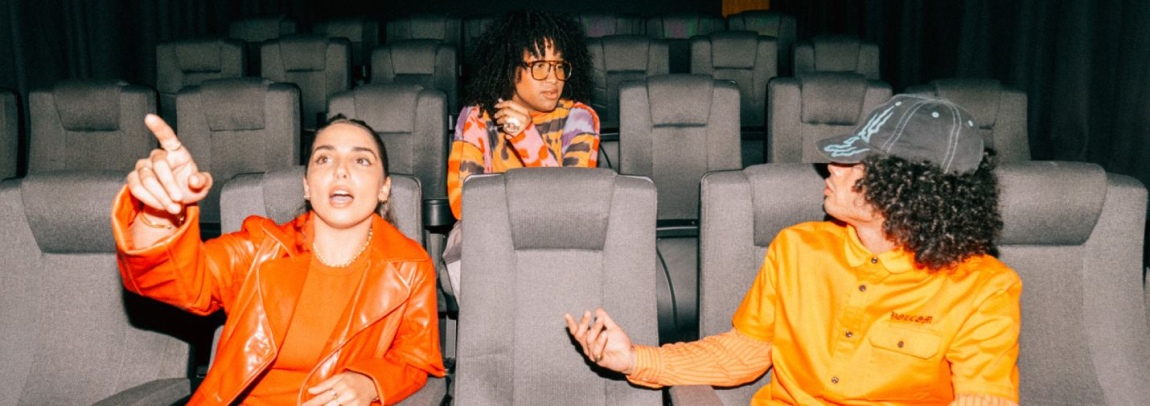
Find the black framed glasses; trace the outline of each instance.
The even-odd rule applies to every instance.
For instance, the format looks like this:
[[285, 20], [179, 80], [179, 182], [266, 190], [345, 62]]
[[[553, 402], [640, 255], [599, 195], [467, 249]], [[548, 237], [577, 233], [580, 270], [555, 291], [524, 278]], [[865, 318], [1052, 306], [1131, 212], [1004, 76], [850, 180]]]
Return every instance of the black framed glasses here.
[[545, 80], [552, 71], [554, 71], [557, 79], [561, 81], [567, 80], [570, 75], [572, 70], [572, 66], [569, 62], [563, 61], [552, 61], [540, 60], [532, 62], [521, 62], [521, 65], [529, 71], [535, 80]]

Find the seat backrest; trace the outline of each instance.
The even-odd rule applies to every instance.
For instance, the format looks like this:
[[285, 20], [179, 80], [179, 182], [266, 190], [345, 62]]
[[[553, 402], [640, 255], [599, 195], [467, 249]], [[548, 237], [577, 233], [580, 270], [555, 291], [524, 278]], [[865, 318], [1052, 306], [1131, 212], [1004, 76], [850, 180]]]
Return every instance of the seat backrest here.
[[[227, 233], [239, 230], [244, 219], [253, 215], [264, 216], [279, 224], [290, 221], [304, 212], [303, 181], [305, 174], [305, 166], [296, 165], [288, 168], [272, 170], [262, 173], [252, 173], [238, 175], [228, 181], [222, 188], [220, 200], [221, 212], [221, 232]], [[396, 174], [391, 174], [391, 195], [389, 205], [397, 228], [409, 238], [421, 243], [423, 239], [421, 192], [419, 181], [411, 176]]]
[[157, 74], [156, 89], [159, 94], [159, 103], [160, 115], [174, 128], [177, 124], [175, 97], [179, 90], [186, 86], [197, 85], [205, 80], [243, 77], [246, 73], [247, 66], [246, 47], [242, 41], [227, 39], [200, 39], [165, 42], [156, 45]]
[[648, 76], [669, 74], [667, 42], [638, 35], [617, 35], [597, 38], [589, 38], [587, 42], [593, 65], [592, 79], [595, 84], [591, 103], [593, 108], [599, 116], [601, 129], [608, 131], [619, 128], [619, 87], [622, 82], [632, 80], [645, 80]]
[[[1017, 272], [1023, 282], [1019, 365], [1021, 404], [1145, 404], [1150, 398], [1150, 389], [1144, 384], [1150, 373], [1150, 334], [1147, 330], [1143, 300], [1141, 251], [1147, 199], [1146, 189], [1131, 177], [1105, 173], [1098, 165], [1069, 162], [1004, 162], [996, 171], [1001, 189], [1000, 206], [1004, 226], [998, 249], [1000, 259]], [[823, 180], [811, 164], [782, 164], [757, 165], [741, 171], [709, 174], [703, 179], [700, 242], [700, 326], [703, 336], [730, 330], [731, 318], [753, 280], [774, 235], [783, 228], [799, 222], [821, 219]], [[745, 404], [765, 378], [755, 385], [717, 391], [726, 404]]]
[[0, 89], [0, 180], [15, 177], [17, 173], [19, 151], [18, 147], [20, 138], [19, 127], [19, 105], [15, 93], [5, 89]]
[[574, 399], [584, 405], [661, 405], [661, 392], [633, 387], [622, 379], [604, 379], [572, 344], [561, 318], [565, 312], [577, 316], [583, 311], [604, 307], [616, 322], [626, 329], [634, 343], [657, 343], [655, 295], [655, 188], [648, 179], [617, 175], [607, 169], [563, 168], [514, 169], [504, 174], [470, 176], [464, 185], [464, 215], [461, 286], [464, 305], [460, 309], [456, 376], [454, 394], [456, 405], [535, 405], [553, 403], [557, 398]]
[[389, 170], [393, 173], [414, 175], [423, 186], [423, 197], [430, 199], [446, 198], [446, 172], [448, 148], [446, 133], [446, 99], [443, 92], [414, 85], [392, 84], [373, 84], [356, 87], [356, 89], [333, 96], [328, 107], [329, 116], [339, 114], [364, 121], [381, 136], [387, 148]]
[[713, 15], [697, 13], [689, 14], [673, 14], [648, 17], [646, 21], [646, 35], [653, 38], [664, 40], [668, 45], [668, 52], [670, 60], [670, 73], [690, 73], [690, 38], [697, 35], [705, 35], [715, 32], [724, 30], [725, 24], [721, 17]]
[[620, 93], [621, 118], [619, 154], [620, 174], [646, 176], [652, 178], [659, 191], [658, 216], [660, 220], [698, 219], [698, 182], [706, 172], [720, 170], [741, 168], [740, 135], [737, 117], [738, 89], [729, 82], [717, 80], [705, 75], [663, 75], [650, 77], [645, 81], [623, 83]]
[[211, 173], [214, 180], [213, 188], [201, 204], [201, 221], [207, 223], [219, 223], [219, 188], [235, 174], [261, 172], [289, 167], [298, 163], [301, 149], [299, 91], [291, 84], [273, 82], [259, 78], [245, 78], [211, 80], [181, 90], [177, 97], [177, 109], [181, 120], [177, 133], [185, 146], [196, 160], [199, 170]]
[[792, 63], [793, 51], [797, 37], [797, 27], [795, 18], [789, 15], [771, 11], [761, 10], [749, 10], [726, 16], [727, 29], [731, 31], [754, 31], [761, 35], [775, 37], [778, 48], [778, 71], [780, 76], [789, 76], [793, 74]]
[[68, 80], [56, 83], [51, 89], [33, 90], [29, 96], [30, 132], [28, 173], [37, 173], [62, 170], [111, 170], [127, 172], [133, 168], [136, 161], [146, 156], [158, 144], [144, 125], [144, 115], [156, 112], [155, 92], [147, 87], [130, 85], [121, 81], [91, 80]]
[[462, 22], [460, 18], [444, 14], [421, 14], [388, 21], [386, 23], [386, 43], [390, 43], [416, 39], [435, 39], [458, 49], [462, 36]]
[[975, 119], [986, 146], [994, 148], [1001, 162], [1027, 161], [1031, 159], [1027, 127], [1027, 94], [1021, 90], [1001, 85], [999, 81], [993, 79], [973, 78], [953, 78], [936, 80], [927, 85], [907, 88], [904, 93], [928, 95], [945, 98], [965, 108]]
[[[706, 336], [728, 332], [732, 327], [732, 316], [742, 301], [756, 276], [765, 256], [767, 247], [779, 231], [797, 223], [824, 219], [822, 203], [823, 178], [812, 164], [790, 163], [769, 163], [749, 167], [742, 170], [708, 173], [701, 182], [699, 253], [699, 335]], [[716, 392], [726, 405], [747, 404], [755, 392], [770, 380], [769, 373], [754, 382], [734, 388], [716, 388]]]
[[861, 41], [858, 37], [840, 35], [830, 35], [826, 36], [816, 36], [807, 41], [797, 43], [794, 52], [794, 75], [810, 72], [849, 72], [860, 73], [872, 80], [880, 80], [880, 55], [878, 46], [873, 43]]
[[463, 46], [460, 55], [462, 60], [470, 62], [470, 58], [472, 53], [475, 48], [478, 39], [495, 20], [495, 16], [478, 16], [466, 18], [463, 22]]
[[351, 51], [351, 63], [353, 67], [369, 66], [370, 62], [370, 52], [380, 44], [380, 31], [379, 22], [365, 16], [354, 16], [356, 17], [335, 18], [318, 23], [312, 29], [313, 33], [320, 34], [330, 38], [344, 38], [350, 41]]
[[244, 41], [246, 45], [248, 58], [248, 76], [259, 76], [261, 71], [261, 64], [260, 48], [263, 42], [272, 39], [278, 38], [283, 35], [297, 33], [297, 25], [295, 21], [283, 15], [274, 15], [248, 18], [232, 21], [229, 25], [228, 37]]
[[261, 48], [262, 68], [262, 77], [277, 82], [293, 83], [300, 89], [303, 120], [303, 129], [308, 130], [316, 129], [326, 108], [328, 98], [337, 93], [351, 88], [351, 58], [349, 41], [343, 38], [328, 38], [322, 35], [312, 34], [292, 34], [264, 42]]
[[1095, 404], [1118, 405], [1150, 403], [1150, 388], [1145, 384], [1150, 377], [1150, 334], [1146, 325], [1142, 285], [1142, 250], [1147, 200], [1146, 188], [1133, 178], [1107, 173], [1095, 164], [1068, 162], [1018, 162], [1002, 164], [998, 170], [1004, 227], [999, 247], [1000, 259], [1018, 273], [1023, 282], [1019, 367], [1021, 404]]
[[891, 87], [884, 82], [866, 79], [863, 75], [852, 73], [830, 73], [819, 72], [803, 74], [797, 77], [779, 77], [769, 81], [765, 153], [766, 162], [823, 162], [816, 144], [819, 140], [851, 133], [870, 111], [890, 98], [892, 93]]
[[89, 171], [36, 174], [0, 183], [0, 237], [0, 282], [0, 330], [5, 333], [0, 349], [0, 392], [6, 394], [4, 404], [40, 405], [91, 404], [122, 391], [159, 379], [181, 380], [184, 391], [188, 391], [186, 380], [190, 348], [179, 331], [195, 318], [182, 310], [126, 292], [122, 285], [111, 228], [111, 203], [124, 184], [124, 171]]
[[459, 90], [457, 52], [455, 47], [433, 39], [416, 39], [390, 43], [376, 48], [372, 53], [372, 83], [418, 84], [428, 89], [436, 89], [445, 93], [448, 104], [448, 111], [452, 113], [459, 111], [458, 100]]
[[740, 122], [742, 126], [762, 127], [764, 123], [764, 114], [767, 82], [777, 75], [777, 43], [775, 39], [747, 31], [725, 31], [703, 36], [696, 36], [691, 39], [691, 73], [709, 75], [716, 79], [731, 81], [736, 84], [740, 94]]
[[586, 38], [595, 38], [612, 35], [645, 35], [644, 20], [637, 16], [628, 14], [595, 12], [587, 12], [574, 15], [580, 25], [583, 27]]

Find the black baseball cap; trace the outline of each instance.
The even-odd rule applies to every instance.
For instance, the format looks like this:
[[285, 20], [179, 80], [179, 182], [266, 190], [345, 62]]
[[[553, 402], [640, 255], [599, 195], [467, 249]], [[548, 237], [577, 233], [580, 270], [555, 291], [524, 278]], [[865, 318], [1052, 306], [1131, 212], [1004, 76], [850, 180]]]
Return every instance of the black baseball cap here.
[[856, 163], [871, 155], [892, 155], [914, 162], [928, 161], [948, 173], [970, 173], [978, 168], [983, 156], [983, 140], [970, 113], [947, 99], [916, 95], [896, 95], [883, 104], [872, 110], [866, 121], [855, 129], [853, 134], [825, 139], [817, 143], [819, 152], [832, 163]]

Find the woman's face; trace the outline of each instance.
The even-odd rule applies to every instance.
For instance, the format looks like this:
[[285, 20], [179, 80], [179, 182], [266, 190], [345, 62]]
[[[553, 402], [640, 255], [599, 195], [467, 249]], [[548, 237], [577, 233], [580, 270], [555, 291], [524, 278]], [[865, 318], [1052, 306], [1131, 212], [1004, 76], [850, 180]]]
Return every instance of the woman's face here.
[[304, 183], [304, 192], [318, 218], [332, 228], [344, 229], [369, 221], [379, 203], [388, 200], [390, 193], [390, 178], [386, 176], [381, 156], [372, 134], [358, 126], [346, 123], [336, 123], [325, 128], [317, 135], [313, 144]]

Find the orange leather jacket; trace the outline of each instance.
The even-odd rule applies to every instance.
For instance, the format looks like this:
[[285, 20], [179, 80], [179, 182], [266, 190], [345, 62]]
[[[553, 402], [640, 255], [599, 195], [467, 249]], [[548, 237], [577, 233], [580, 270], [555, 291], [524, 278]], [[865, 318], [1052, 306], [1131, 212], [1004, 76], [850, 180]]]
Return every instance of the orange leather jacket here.
[[[146, 249], [131, 249], [129, 227], [141, 207], [124, 188], [117, 197], [112, 209], [112, 222], [124, 286], [130, 291], [204, 316], [223, 308], [227, 317], [213, 365], [189, 404], [231, 404], [271, 365], [286, 334], [311, 258], [311, 212], [281, 226], [263, 217], [248, 217], [241, 230], [201, 244], [198, 223], [199, 207], [188, 206], [184, 224], [173, 235]], [[444, 373], [439, 345], [434, 267], [425, 250], [377, 215], [373, 218], [374, 239], [368, 252], [370, 262], [349, 310], [342, 315], [324, 350], [324, 355], [305, 380], [298, 399], [309, 400], [306, 389], [340, 372], [353, 371], [372, 377], [382, 403], [395, 404], [423, 387], [429, 374], [442, 377]]]

